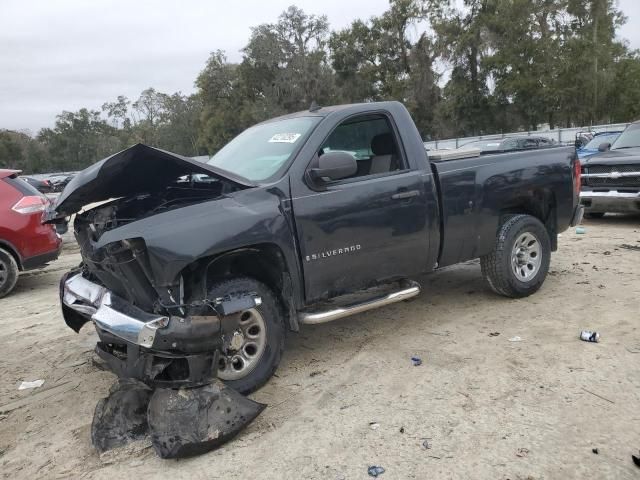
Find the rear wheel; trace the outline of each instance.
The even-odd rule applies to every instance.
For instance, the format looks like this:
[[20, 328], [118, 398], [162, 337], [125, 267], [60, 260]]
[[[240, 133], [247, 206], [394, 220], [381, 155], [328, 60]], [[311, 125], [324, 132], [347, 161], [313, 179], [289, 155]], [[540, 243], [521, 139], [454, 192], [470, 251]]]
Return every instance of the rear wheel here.
[[241, 312], [232, 332], [223, 334], [223, 344], [218, 368], [218, 377], [230, 387], [244, 394], [251, 393], [265, 384], [277, 369], [284, 347], [284, 322], [281, 308], [274, 294], [267, 286], [256, 280], [248, 277], [239, 277], [214, 283], [209, 290], [208, 298], [217, 298], [229, 295], [253, 292], [262, 299], [262, 303], [254, 308]]
[[19, 269], [14, 257], [11, 253], [4, 249], [0, 248], [0, 298], [4, 297], [12, 291], [16, 284], [18, 279]]
[[540, 288], [546, 277], [549, 267], [551, 251], [550, 239], [547, 231], [543, 224], [536, 218], [528, 215], [513, 215], [505, 218], [499, 230], [493, 252], [481, 258], [481, 266], [483, 275], [493, 291], [501, 295], [514, 298], [525, 297], [534, 293]]

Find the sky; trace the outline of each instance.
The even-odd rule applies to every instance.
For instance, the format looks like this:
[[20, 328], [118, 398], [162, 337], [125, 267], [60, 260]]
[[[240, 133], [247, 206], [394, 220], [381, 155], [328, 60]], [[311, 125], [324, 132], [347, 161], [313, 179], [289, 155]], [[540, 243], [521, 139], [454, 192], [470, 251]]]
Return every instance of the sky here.
[[[29, 131], [34, 134], [42, 127], [53, 126], [57, 114], [64, 110], [74, 111], [84, 107], [95, 109], [122, 94], [135, 100], [142, 90], [151, 86], [165, 93], [180, 91], [186, 94], [194, 92], [194, 80], [203, 67], [211, 51], [225, 50], [230, 61], [240, 61], [242, 47], [247, 43], [252, 26], [274, 22], [282, 11], [294, 3], [308, 14], [327, 14], [332, 30], [346, 27], [356, 18], [366, 19], [387, 10], [389, 0], [233, 0], [224, 2], [217, 0], [0, 0], [0, 128]], [[619, 6], [628, 17], [628, 22], [620, 31], [620, 36], [627, 39], [632, 48], [640, 48], [640, 0], [619, 0]]]

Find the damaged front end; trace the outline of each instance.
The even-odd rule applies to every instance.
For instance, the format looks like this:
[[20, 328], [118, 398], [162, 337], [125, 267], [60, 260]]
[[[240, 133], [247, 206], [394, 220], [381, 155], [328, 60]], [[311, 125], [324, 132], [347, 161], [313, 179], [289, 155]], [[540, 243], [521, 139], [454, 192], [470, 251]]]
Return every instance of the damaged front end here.
[[[87, 322], [93, 321], [99, 337], [95, 352], [120, 379], [118, 386], [97, 406], [92, 429], [92, 442], [101, 452], [149, 432], [156, 452], [165, 459], [209, 451], [233, 436], [256, 417], [264, 407], [229, 389], [216, 378], [224, 324], [229, 318], [259, 304], [261, 298], [247, 294], [232, 298], [206, 299], [206, 280], [184, 284], [183, 277], [169, 272], [186, 263], [178, 248], [173, 253], [154, 244], [152, 249], [147, 244], [179, 227], [174, 218], [179, 218], [184, 207], [215, 201], [250, 185], [182, 157], [141, 145], [137, 145], [96, 164], [80, 174], [65, 189], [49, 218], [52, 222], [77, 211], [84, 205], [117, 198], [75, 215], [74, 231], [83, 259], [82, 265], [64, 276], [59, 287], [64, 321], [76, 332]], [[194, 174], [206, 173], [208, 181], [193, 182]], [[219, 411], [221, 403], [225, 405], [224, 416]], [[162, 222], [151, 218], [163, 214]], [[140, 411], [147, 411], [146, 418], [140, 418]]]

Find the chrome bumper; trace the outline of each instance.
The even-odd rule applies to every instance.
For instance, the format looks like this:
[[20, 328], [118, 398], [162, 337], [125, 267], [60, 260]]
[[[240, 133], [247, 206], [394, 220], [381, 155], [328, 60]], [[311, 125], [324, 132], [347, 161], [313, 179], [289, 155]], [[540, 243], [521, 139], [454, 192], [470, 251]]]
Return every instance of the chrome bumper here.
[[148, 348], [152, 347], [155, 339], [156, 331], [169, 325], [169, 317], [145, 312], [119, 297], [103, 287], [88, 280], [77, 274], [67, 279], [63, 284], [62, 300], [65, 305], [82, 315], [91, 319], [97, 327], [127, 342]]
[[620, 192], [616, 190], [611, 190], [602, 192], [588, 191], [583, 190], [580, 194], [580, 202], [585, 208], [587, 212], [616, 212], [620, 213], [631, 212], [640, 212], [640, 192]]

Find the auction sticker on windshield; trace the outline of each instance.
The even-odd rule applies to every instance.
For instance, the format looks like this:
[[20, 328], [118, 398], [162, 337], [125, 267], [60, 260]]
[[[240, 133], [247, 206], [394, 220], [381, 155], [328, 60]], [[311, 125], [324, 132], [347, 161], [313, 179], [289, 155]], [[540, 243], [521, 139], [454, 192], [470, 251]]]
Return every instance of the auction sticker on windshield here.
[[271, 143], [295, 143], [298, 138], [302, 135], [299, 133], [277, 133], [279, 134], [274, 134], [268, 142]]

